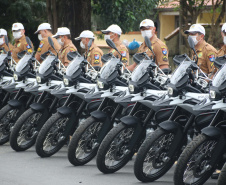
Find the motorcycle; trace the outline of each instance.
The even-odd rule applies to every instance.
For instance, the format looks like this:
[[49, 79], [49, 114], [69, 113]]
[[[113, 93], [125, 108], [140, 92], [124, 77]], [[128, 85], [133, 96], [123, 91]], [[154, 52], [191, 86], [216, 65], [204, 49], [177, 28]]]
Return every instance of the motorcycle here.
[[[168, 87], [168, 95], [164, 96], [161, 98], [152, 102], [147, 100], [141, 100], [136, 103], [131, 111], [128, 116], [121, 118], [121, 123], [112, 129], [106, 136], [102, 142], [97, 154], [97, 166], [100, 171], [104, 173], [113, 173], [117, 171], [127, 164], [127, 163], [138, 150], [141, 145], [146, 137], [147, 128], [156, 129], [157, 125], [163, 121], [167, 120], [174, 111], [175, 107], [180, 103], [194, 99], [199, 101], [206, 97], [205, 93], [197, 97], [197, 93], [201, 94], [201, 91], [193, 87], [189, 82], [193, 79], [193, 75], [188, 75], [185, 71], [191, 69], [196, 69], [196, 65], [186, 54], [181, 56], [174, 56], [174, 62], [180, 65], [176, 70], [171, 77], [170, 82], [172, 82], [175, 91], [173, 93], [172, 88]], [[182, 90], [182, 89], [186, 89], [188, 93], [184, 97], [179, 94], [174, 93]]]
[[226, 181], [226, 162], [222, 169], [220, 175], [218, 179], [217, 185], [224, 185]]
[[[101, 104], [96, 111], [90, 113], [91, 116], [86, 119], [76, 130], [71, 139], [68, 149], [68, 158], [71, 163], [76, 166], [79, 165], [83, 165], [87, 163], [95, 157], [99, 147], [103, 139], [113, 126], [118, 124], [120, 122], [120, 118], [128, 114], [131, 110], [135, 102], [141, 99], [156, 100], [167, 92], [163, 90], [168, 77], [161, 71], [155, 63], [155, 61], [150, 59], [144, 52], [139, 54], [135, 54], [133, 58], [140, 63], [136, 68], [131, 75], [127, 90], [119, 94], [117, 97], [113, 96], [109, 96], [105, 97]], [[148, 38], [146, 43], [152, 51], [150, 40]], [[159, 73], [154, 74], [154, 73], [157, 68]], [[136, 89], [133, 87], [136, 86]]]

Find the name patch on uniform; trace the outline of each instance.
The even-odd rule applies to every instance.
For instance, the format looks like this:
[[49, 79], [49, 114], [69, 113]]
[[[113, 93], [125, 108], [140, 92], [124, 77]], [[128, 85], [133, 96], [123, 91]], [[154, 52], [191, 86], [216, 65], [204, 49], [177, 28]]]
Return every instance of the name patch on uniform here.
[[126, 53], [127, 55], [126, 51], [121, 51], [121, 53], [122, 57], [126, 57]]
[[162, 52], [165, 56], [167, 53], [167, 49], [166, 48], [162, 48]]
[[210, 61], [213, 62], [215, 60], [215, 56], [216, 55], [212, 54], [208, 56]]
[[96, 60], [100, 59], [99, 58], [99, 55], [98, 54], [94, 54], [95, 61]]

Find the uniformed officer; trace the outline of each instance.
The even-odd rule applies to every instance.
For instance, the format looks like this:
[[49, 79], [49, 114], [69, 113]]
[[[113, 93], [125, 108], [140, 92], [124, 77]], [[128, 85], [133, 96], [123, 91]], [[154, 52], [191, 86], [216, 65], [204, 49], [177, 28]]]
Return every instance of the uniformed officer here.
[[58, 53], [61, 48], [61, 45], [59, 44], [55, 38], [52, 38], [53, 34], [52, 33], [51, 25], [48, 23], [43, 23], [39, 25], [37, 31], [36, 30], [35, 34], [38, 34], [38, 38], [40, 41], [40, 43], [36, 53], [35, 58], [40, 62], [42, 62], [41, 57], [42, 54], [50, 50], [53, 54], [57, 55], [57, 54], [53, 48], [50, 45], [48, 41], [48, 37], [51, 37], [53, 41], [54, 45], [55, 48]]
[[[104, 38], [106, 39], [104, 40], [108, 39], [112, 40], [115, 43], [116, 47], [121, 54], [122, 56], [122, 62], [125, 63], [129, 62], [129, 53], [127, 47], [120, 41], [120, 37], [122, 33], [122, 31], [120, 27], [118, 25], [114, 24], [110, 26], [105, 30], [101, 30], [103, 34], [105, 34]], [[116, 49], [110, 48], [109, 53], [113, 53], [114, 56], [119, 58], [121, 57], [117, 51], [114, 50]]]
[[225, 22], [222, 26], [221, 30], [221, 34], [223, 39], [223, 42], [224, 44], [218, 52], [217, 51], [217, 56], [221, 56], [226, 55], [226, 24]]
[[204, 39], [205, 33], [205, 29], [202, 25], [198, 24], [193, 24], [189, 29], [184, 32], [185, 34], [189, 34], [189, 35], [193, 40], [195, 45], [195, 49], [198, 56], [198, 62], [197, 64], [205, 74], [212, 78], [215, 71], [216, 71], [214, 67], [214, 61], [216, 56], [217, 50], [211, 45], [207, 43]]
[[90, 30], [86, 30], [82, 32], [79, 37], [75, 38], [75, 40], [81, 40], [80, 43], [81, 48], [85, 49], [86, 51], [87, 52], [89, 40], [92, 39], [92, 44], [88, 52], [87, 61], [93, 66], [98, 66], [102, 67], [102, 63], [101, 58], [103, 54], [103, 52], [99, 47], [98, 48], [94, 42], [94, 36], [93, 32], [89, 31]]
[[5, 36], [7, 36], [7, 31], [4, 29], [0, 29], [0, 49], [0, 53], [4, 52], [3, 51], [3, 49], [2, 50], [1, 48], [4, 48], [4, 49], [6, 52], [11, 51], [12, 51], [13, 47], [10, 42], [9, 44], [8, 42], [9, 47], [6, 45], [5, 40]]
[[[154, 52], [156, 57], [155, 60], [156, 63], [160, 68], [161, 69], [165, 68], [169, 68], [168, 53], [169, 53], [168, 50], [167, 46], [159, 39], [157, 37], [155, 33], [156, 28], [153, 21], [149, 19], [144, 19], [140, 24], [140, 28], [142, 36], [143, 37], [147, 36], [150, 40], [152, 44], [152, 48]], [[146, 52], [146, 53], [149, 57], [153, 56], [153, 54], [150, 49], [146, 46], [145, 41], [144, 41], [138, 49], [137, 53], [139, 53]], [[131, 71], [135, 68], [137, 64], [135, 63], [131, 65], [127, 68]]]
[[19, 59], [17, 55], [19, 53], [25, 50], [26, 50], [31, 53], [32, 52], [33, 44], [32, 45], [32, 49], [31, 46], [30, 47], [26, 41], [25, 32], [25, 30], [23, 24], [19, 23], [14, 23], [12, 26], [13, 37], [15, 41], [15, 43], [12, 50], [12, 57], [17, 63], [19, 60]]
[[69, 29], [65, 27], [60, 27], [62, 28], [58, 28], [57, 32], [53, 37], [57, 39], [58, 43], [61, 45], [61, 49], [59, 53], [59, 58], [64, 65], [67, 66], [70, 62], [67, 57], [67, 55], [70, 51], [71, 52], [77, 51], [77, 49], [74, 45], [71, 40], [71, 36], [70, 31]]

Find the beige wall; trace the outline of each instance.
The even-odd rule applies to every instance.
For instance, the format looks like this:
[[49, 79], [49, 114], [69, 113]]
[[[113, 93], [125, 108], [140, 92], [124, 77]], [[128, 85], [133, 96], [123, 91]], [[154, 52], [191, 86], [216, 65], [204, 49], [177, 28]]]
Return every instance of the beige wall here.
[[[206, 13], [202, 13], [202, 14], [198, 16], [197, 21], [197, 23], [211, 23], [211, 21], [213, 14], [212, 13], [204, 12]], [[216, 21], [219, 15], [219, 13], [216, 13], [215, 21]], [[224, 22], [223, 20], [222, 22]]]
[[161, 39], [164, 43], [164, 38], [171, 33], [171, 32], [175, 30], [175, 15], [162, 15], [162, 13], [159, 13], [160, 29], [159, 28], [160, 32], [160, 41]]

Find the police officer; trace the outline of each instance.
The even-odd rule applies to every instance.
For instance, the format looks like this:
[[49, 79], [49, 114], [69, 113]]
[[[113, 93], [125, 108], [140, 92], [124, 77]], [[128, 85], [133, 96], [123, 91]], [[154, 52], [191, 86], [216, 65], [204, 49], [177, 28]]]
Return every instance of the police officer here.
[[[157, 37], [155, 33], [156, 32], [156, 28], [153, 21], [149, 19], [144, 19], [140, 24], [140, 28], [143, 39], [146, 35], [149, 38], [152, 44], [152, 48], [154, 52], [156, 57], [155, 60], [156, 64], [161, 68], [159, 69], [168, 68], [169, 68], [168, 53], [168, 49], [166, 45], [159, 39]], [[146, 52], [146, 53], [149, 57], [153, 56], [153, 54], [150, 49], [146, 46], [145, 41], [144, 41], [138, 49], [137, 53], [139, 53]], [[131, 65], [127, 68], [131, 71], [135, 68], [137, 64], [135, 63]]]
[[75, 38], [75, 40], [80, 40], [80, 44], [81, 48], [85, 49], [87, 53], [88, 48], [88, 44], [90, 39], [92, 39], [92, 44], [88, 52], [87, 59], [88, 63], [89, 61], [92, 66], [98, 66], [102, 67], [102, 63], [101, 58], [103, 54], [103, 52], [99, 47], [98, 48], [94, 42], [94, 36], [93, 32], [89, 31], [90, 30], [86, 30], [82, 32], [81, 33], [79, 37]]
[[7, 38], [7, 31], [4, 29], [0, 29], [0, 52], [1, 54], [3, 51], [1, 48], [5, 48], [4, 49], [6, 52], [11, 51], [12, 51], [13, 47], [10, 43], [8, 43], [9, 47], [6, 45], [5, 40], [5, 35]]
[[214, 67], [214, 61], [216, 56], [217, 50], [211, 45], [207, 43], [204, 39], [205, 33], [205, 29], [202, 25], [198, 24], [193, 24], [189, 29], [184, 32], [185, 34], [189, 34], [189, 35], [193, 40], [195, 45], [195, 49], [198, 56], [198, 64], [197, 64], [205, 74], [212, 78], [215, 71], [216, 71]]
[[65, 27], [60, 27], [62, 28], [58, 28], [57, 32], [53, 37], [57, 39], [58, 43], [61, 45], [61, 49], [59, 53], [59, 58], [64, 65], [67, 66], [70, 62], [67, 57], [67, 55], [70, 51], [71, 52], [77, 51], [77, 49], [74, 45], [71, 40], [71, 36], [70, 31], [69, 29]]
[[53, 54], [57, 55], [57, 54], [53, 48], [50, 45], [48, 41], [48, 37], [51, 37], [53, 41], [54, 45], [55, 48], [58, 53], [61, 48], [61, 45], [59, 44], [55, 38], [52, 38], [53, 34], [52, 33], [51, 25], [48, 23], [43, 23], [39, 25], [37, 31], [36, 30], [35, 34], [38, 34], [38, 38], [40, 41], [40, 43], [36, 53], [35, 58], [40, 62], [42, 62], [41, 57], [42, 54], [50, 50]]
[[[101, 30], [103, 34], [105, 34], [104, 38], [106, 39], [104, 40], [108, 39], [112, 40], [115, 43], [116, 47], [121, 54], [122, 56], [122, 62], [125, 63], [129, 62], [129, 53], [127, 47], [120, 41], [120, 37], [122, 33], [122, 31], [120, 27], [118, 25], [114, 24], [110, 26], [105, 30]], [[116, 49], [110, 48], [109, 53], [113, 53], [114, 56], [119, 58], [121, 57], [117, 51], [114, 50]]]
[[31, 45], [30, 47], [26, 41], [25, 32], [25, 30], [23, 24], [19, 23], [14, 23], [12, 26], [13, 37], [15, 41], [15, 43], [12, 50], [12, 57], [17, 63], [19, 60], [19, 59], [17, 55], [19, 53], [25, 50], [26, 50], [31, 53], [32, 52], [33, 44], [31, 49]]
[[221, 33], [223, 40], [224, 45], [223, 45], [219, 51], [218, 50], [217, 56], [221, 56], [226, 55], [226, 24], [225, 22], [222, 26], [221, 31]]

